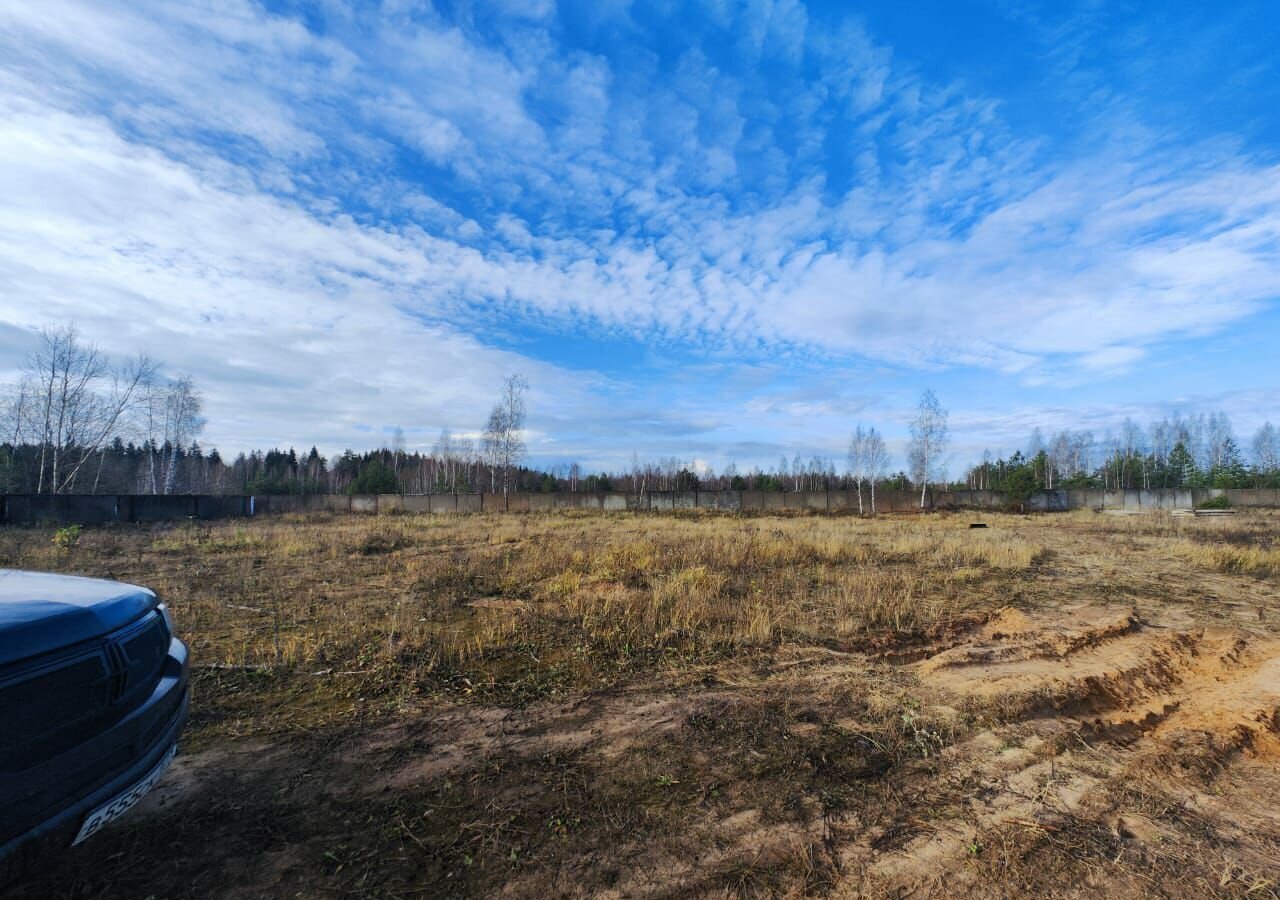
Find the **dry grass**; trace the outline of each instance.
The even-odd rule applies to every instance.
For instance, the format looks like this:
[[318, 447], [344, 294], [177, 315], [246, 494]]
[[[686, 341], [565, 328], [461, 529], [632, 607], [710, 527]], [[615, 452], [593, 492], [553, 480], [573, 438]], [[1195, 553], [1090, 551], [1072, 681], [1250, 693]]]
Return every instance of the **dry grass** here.
[[1262, 576], [1280, 574], [1280, 548], [1266, 548], [1258, 546], [1212, 545], [1190, 542], [1181, 542], [1173, 548], [1180, 556], [1204, 568], [1218, 572]]
[[884, 633], [919, 634], [967, 614], [982, 600], [982, 586], [1030, 568], [1042, 548], [1008, 533], [963, 531], [950, 520], [872, 521], [851, 519], [537, 515], [452, 517], [300, 518], [89, 531], [72, 549], [57, 546], [41, 531], [13, 532], [0, 560], [6, 565], [133, 578], [162, 592], [192, 643], [198, 665], [247, 670], [342, 671], [376, 680], [370, 694], [405, 696], [438, 690], [496, 694], [514, 690], [527, 697], [573, 685], [596, 685], [641, 666], [769, 647], [787, 638], [835, 642]]
[[[23, 897], [434, 896], [691, 896], [854, 895], [872, 863], [913, 859], [912, 843], [950, 832], [1039, 726], [1025, 709], [989, 710], [934, 687], [911, 662], [975, 640], [998, 608], [1041, 614], [1099, 604], [1188, 620], [1280, 628], [1280, 597], [1259, 566], [1274, 566], [1277, 517], [1252, 513], [1227, 522], [1071, 514], [1048, 516], [983, 515], [989, 529], [968, 530], [974, 515], [865, 519], [849, 517], [563, 513], [498, 516], [289, 517], [208, 524], [87, 529], [71, 541], [48, 529], [0, 529], [0, 565], [108, 576], [152, 586], [168, 600], [193, 651], [196, 705], [173, 782], [187, 785], [182, 800], [109, 831], [76, 865], [33, 885]], [[1119, 844], [1082, 812], [1083, 819], [976, 832], [974, 858], [952, 867], [966, 896], [1070, 893], [1052, 872], [1114, 884]], [[1209, 863], [1139, 858], [1128, 848], [1122, 865], [1157, 894], [1183, 885], [1181, 866], [1203, 877]], [[1074, 736], [1078, 723], [1034, 753], [1098, 758]], [[1175, 848], [1208, 854], [1204, 840], [1188, 829]]]

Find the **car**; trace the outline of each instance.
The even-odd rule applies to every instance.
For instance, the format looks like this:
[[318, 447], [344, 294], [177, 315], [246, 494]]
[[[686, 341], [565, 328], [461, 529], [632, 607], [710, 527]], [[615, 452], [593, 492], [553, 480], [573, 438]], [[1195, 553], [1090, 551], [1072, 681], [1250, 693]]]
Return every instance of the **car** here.
[[0, 886], [12, 882], [24, 872], [85, 841], [129, 810], [156, 784], [172, 760], [189, 713], [188, 649], [176, 635], [168, 609], [150, 589], [120, 582], [0, 568]]

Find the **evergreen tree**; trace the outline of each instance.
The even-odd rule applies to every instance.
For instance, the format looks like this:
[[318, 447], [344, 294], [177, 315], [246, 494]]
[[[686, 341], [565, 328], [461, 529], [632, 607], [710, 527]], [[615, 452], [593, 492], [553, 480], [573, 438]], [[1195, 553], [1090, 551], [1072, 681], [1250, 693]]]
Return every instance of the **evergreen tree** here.
[[393, 470], [385, 463], [381, 459], [375, 458], [364, 466], [357, 477], [352, 481], [348, 489], [349, 494], [390, 494], [399, 492], [399, 483]]
[[1193, 457], [1183, 442], [1179, 441], [1175, 445], [1169, 455], [1167, 466], [1168, 472], [1168, 483], [1170, 487], [1183, 488], [1195, 486], [1198, 479], [1198, 471]]

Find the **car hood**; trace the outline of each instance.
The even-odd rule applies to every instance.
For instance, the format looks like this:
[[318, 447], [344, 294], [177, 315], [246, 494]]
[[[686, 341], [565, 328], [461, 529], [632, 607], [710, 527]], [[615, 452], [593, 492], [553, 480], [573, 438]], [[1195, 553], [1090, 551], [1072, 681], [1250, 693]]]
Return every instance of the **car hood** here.
[[0, 569], [0, 665], [104, 635], [133, 621], [158, 605], [157, 595], [145, 588], [115, 581], [16, 570]]

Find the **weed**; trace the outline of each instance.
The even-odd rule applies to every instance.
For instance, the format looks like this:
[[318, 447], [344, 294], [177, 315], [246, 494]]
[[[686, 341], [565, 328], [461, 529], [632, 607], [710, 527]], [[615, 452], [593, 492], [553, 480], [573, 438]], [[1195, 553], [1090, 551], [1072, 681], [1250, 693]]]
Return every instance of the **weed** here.
[[80, 539], [82, 531], [82, 526], [78, 524], [73, 524], [57, 529], [54, 534], [52, 540], [53, 545], [60, 550], [69, 550], [77, 545]]

